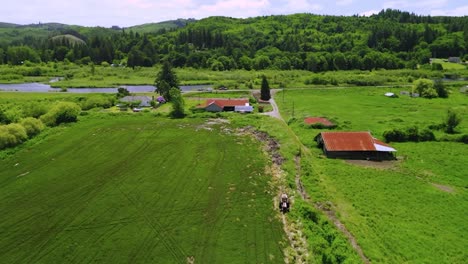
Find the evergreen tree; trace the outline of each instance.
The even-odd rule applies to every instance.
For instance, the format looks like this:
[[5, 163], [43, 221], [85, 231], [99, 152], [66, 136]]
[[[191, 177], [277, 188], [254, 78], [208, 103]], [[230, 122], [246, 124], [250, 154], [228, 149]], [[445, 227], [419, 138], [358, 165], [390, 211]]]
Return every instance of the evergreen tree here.
[[164, 97], [166, 101], [171, 101], [171, 96], [170, 92], [169, 92], [171, 88], [175, 88], [180, 90], [178, 83], [177, 77], [176, 76], [172, 69], [171, 65], [167, 60], [163, 65], [161, 71], [158, 73], [155, 81], [156, 91], [157, 92]]
[[261, 92], [261, 100], [267, 101], [271, 99], [270, 89], [266, 76], [264, 76], [262, 77]]
[[168, 91], [172, 100], [171, 101], [173, 109], [172, 110], [170, 114], [172, 117], [177, 118], [182, 118], [185, 116], [184, 107], [184, 100], [181, 94], [180, 89], [173, 87]]
[[462, 120], [460, 116], [455, 112], [451, 109], [449, 109], [447, 113], [447, 116], [445, 122], [445, 132], [451, 134], [455, 133], [455, 128], [460, 124]]
[[438, 97], [443, 98], [448, 98], [448, 93], [446, 89], [444, 84], [443, 84], [442, 80], [438, 79], [434, 81], [434, 87], [438, 95]]

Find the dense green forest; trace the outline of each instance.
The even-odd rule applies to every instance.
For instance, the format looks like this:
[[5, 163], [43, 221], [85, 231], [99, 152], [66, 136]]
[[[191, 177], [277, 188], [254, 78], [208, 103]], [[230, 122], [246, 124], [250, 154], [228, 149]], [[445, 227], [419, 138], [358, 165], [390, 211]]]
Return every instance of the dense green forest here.
[[124, 29], [116, 27], [108, 28], [97, 27], [93, 28], [58, 24], [44, 24], [21, 26], [0, 22], [0, 64], [20, 65], [26, 61], [37, 63], [41, 62], [68, 61], [80, 64], [100, 64], [105, 63], [130, 66], [152, 66], [168, 59], [174, 67], [188, 67], [220, 70], [244, 69], [249, 70], [277, 69], [281, 70], [298, 69], [316, 72], [332, 70], [360, 69], [364, 70], [414, 68], [419, 64], [427, 63], [431, 57], [444, 58], [455, 56], [468, 60], [468, 17], [440, 17], [420, 16], [396, 10], [388, 9], [370, 17], [352, 16], [328, 16], [308, 14], [299, 14], [283, 16], [270, 16], [241, 19], [222, 17], [212, 17], [200, 20], [179, 20], [157, 24], [149, 24]]

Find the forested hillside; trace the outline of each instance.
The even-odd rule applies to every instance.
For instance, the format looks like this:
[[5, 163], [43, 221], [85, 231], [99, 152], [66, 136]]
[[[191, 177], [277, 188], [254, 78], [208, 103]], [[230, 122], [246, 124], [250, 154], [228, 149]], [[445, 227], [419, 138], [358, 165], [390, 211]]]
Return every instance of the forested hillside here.
[[19, 64], [25, 61], [38, 62], [67, 61], [84, 64], [92, 63], [99, 64], [104, 62], [131, 66], [151, 66], [167, 59], [176, 67], [208, 68], [213, 70], [250, 69], [260, 70], [265, 69], [303, 69], [316, 72], [334, 70], [361, 69], [365, 70], [380, 69], [414, 68], [418, 64], [427, 63], [431, 57], [444, 58], [455, 56], [468, 60], [468, 17], [438, 17], [420, 16], [396, 10], [386, 10], [370, 17], [354, 16], [350, 17], [326, 16], [307, 14], [299, 14], [284, 16], [273, 16], [238, 19], [223, 17], [212, 17], [197, 21], [189, 20], [174, 27], [162, 27], [154, 31], [150, 25], [125, 29], [115, 28], [91, 28], [50, 24], [20, 27], [5, 23], [0, 24], [0, 63]]

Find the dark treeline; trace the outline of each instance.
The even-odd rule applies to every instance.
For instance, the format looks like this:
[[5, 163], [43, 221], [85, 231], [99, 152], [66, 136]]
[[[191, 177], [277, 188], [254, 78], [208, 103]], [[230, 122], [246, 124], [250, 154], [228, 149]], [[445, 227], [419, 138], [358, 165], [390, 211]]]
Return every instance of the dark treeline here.
[[130, 67], [141, 66], [152, 66], [164, 60], [170, 61], [174, 67], [184, 67], [205, 68], [216, 70], [244, 69], [248, 70], [277, 69], [285, 70], [294, 69], [302, 69], [317, 72], [321, 71], [357, 69], [367, 70], [380, 69], [414, 68], [418, 64], [427, 63], [431, 57], [446, 58], [452, 56], [468, 59], [468, 17], [440, 17], [420, 16], [396, 10], [383, 10], [379, 14], [368, 17], [354, 16], [350, 17], [324, 16], [305, 14], [260, 17], [245, 19], [238, 19], [223, 17], [212, 17], [190, 23], [181, 28], [169, 30], [159, 30], [153, 33], [141, 33], [123, 29], [102, 29], [91, 34], [89, 28], [65, 28], [46, 35], [25, 35], [23, 38], [0, 42], [0, 63], [18, 65], [26, 61], [37, 62], [68, 61], [80, 64], [103, 63], [126, 65]]

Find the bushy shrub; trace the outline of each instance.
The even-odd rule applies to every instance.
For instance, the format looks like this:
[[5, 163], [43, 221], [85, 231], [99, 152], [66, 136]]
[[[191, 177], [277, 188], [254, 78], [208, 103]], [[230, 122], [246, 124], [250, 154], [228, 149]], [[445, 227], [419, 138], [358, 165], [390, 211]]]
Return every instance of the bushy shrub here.
[[431, 69], [433, 70], [442, 71], [443, 69], [443, 68], [442, 64], [438, 63], [432, 63], [432, 65]]
[[41, 120], [32, 117], [28, 117], [21, 120], [20, 123], [25, 129], [28, 136], [28, 137], [32, 137], [40, 133], [45, 127]]
[[403, 142], [407, 141], [407, 136], [405, 132], [401, 130], [397, 129], [391, 129], [393, 130], [385, 131], [383, 134], [383, 136], [386, 142]]
[[458, 140], [458, 141], [463, 143], [468, 144], [468, 134], [464, 134], [460, 136]]
[[47, 113], [48, 107], [43, 103], [36, 102], [32, 102], [28, 104], [23, 109], [23, 116], [25, 117], [29, 117], [38, 118], [46, 113]]
[[76, 122], [77, 118], [81, 111], [80, 106], [75, 103], [69, 102], [60, 102], [51, 109], [47, 113], [40, 117], [41, 121], [48, 126], [55, 126], [61, 124], [61, 123]]
[[21, 119], [22, 115], [21, 111], [18, 109], [9, 109], [4, 111], [2, 116], [0, 122], [5, 124], [16, 123]]
[[407, 141], [418, 142], [419, 140], [419, 130], [417, 126], [410, 126], [412, 127], [408, 127], [405, 132]]
[[1, 125], [0, 128], [0, 149], [2, 149], [15, 146], [27, 140], [28, 137], [25, 128], [19, 124], [11, 124], [7, 125]]
[[85, 100], [81, 102], [81, 106], [82, 110], [88, 110], [94, 108], [102, 107], [103, 108], [108, 108], [112, 106], [113, 106], [114, 102], [111, 98], [104, 96], [90, 96]]
[[423, 129], [421, 132], [418, 127], [414, 126], [403, 129], [394, 129], [386, 131], [382, 134], [386, 142], [405, 142], [409, 141], [413, 142], [426, 141], [434, 141], [436, 140], [435, 136], [431, 130], [429, 129]]
[[419, 141], [435, 141], [436, 139], [434, 134], [431, 130], [427, 129], [425, 129], [421, 131], [418, 136]]

